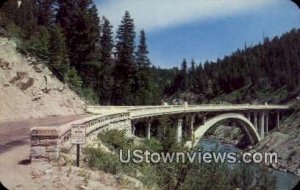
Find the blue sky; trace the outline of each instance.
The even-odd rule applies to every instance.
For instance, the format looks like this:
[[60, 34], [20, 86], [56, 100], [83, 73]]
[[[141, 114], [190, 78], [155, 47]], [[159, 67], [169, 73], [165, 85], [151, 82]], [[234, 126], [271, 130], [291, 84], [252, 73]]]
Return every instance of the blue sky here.
[[288, 0], [183, 0], [96, 0], [100, 15], [108, 18], [111, 22], [116, 30], [125, 11], [128, 10], [135, 22], [137, 34], [139, 30], [144, 29], [146, 33], [150, 59], [154, 65], [164, 68], [170, 68], [174, 66], [180, 66], [183, 57], [190, 61], [193, 58], [198, 63], [208, 60], [214, 60], [221, 58], [225, 55], [229, 55], [238, 48], [242, 49], [245, 45], [254, 45], [262, 41], [263, 36], [271, 38], [289, 31], [293, 28], [300, 28], [300, 10], [292, 3]]

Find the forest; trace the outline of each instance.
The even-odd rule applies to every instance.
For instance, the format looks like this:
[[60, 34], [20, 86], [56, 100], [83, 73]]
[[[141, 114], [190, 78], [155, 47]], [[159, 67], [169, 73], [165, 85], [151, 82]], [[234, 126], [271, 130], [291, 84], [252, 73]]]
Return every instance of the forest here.
[[275, 37], [272, 39], [265, 37], [262, 44], [258, 44], [254, 46], [249, 47], [245, 45], [244, 49], [239, 49], [230, 56], [226, 56], [222, 59], [219, 59], [215, 62], [209, 62], [201, 63], [196, 66], [195, 62], [192, 60], [189, 67], [186, 59], [183, 59], [181, 67], [175, 76], [173, 81], [165, 89], [165, 94], [170, 95], [188, 91], [200, 95], [198, 101], [203, 102], [216, 98], [222, 101], [222, 95], [238, 91], [238, 96], [231, 100], [235, 103], [251, 102], [262, 97], [258, 95], [267, 91], [272, 92], [279, 90], [284, 96], [273, 101], [272, 97], [266, 98], [266, 101], [277, 102], [275, 101], [284, 102], [291, 98], [295, 97], [299, 94], [300, 74], [300, 29], [294, 29], [280, 37]]
[[[44, 61], [57, 77], [90, 103], [106, 105], [147, 105], [160, 104], [162, 100], [169, 102], [174, 99], [180, 99], [194, 103], [216, 103], [220, 102], [237, 103], [261, 101], [274, 102], [284, 102], [298, 95], [300, 90], [300, 29], [295, 29], [281, 36], [271, 39], [264, 37], [262, 43], [252, 46], [245, 45], [244, 49], [239, 49], [230, 55], [221, 58], [214, 62], [208, 61], [201, 63], [184, 59], [181, 64], [181, 68], [164, 69], [157, 67], [156, 63], [152, 63], [148, 56], [147, 40], [145, 31], [135, 31], [134, 18], [126, 11], [119, 26], [112, 26], [107, 18], [99, 16], [97, 7], [92, 0], [76, 0], [72, 1], [56, 0], [23, 0], [19, 7], [16, 1], [7, 1], [0, 7], [0, 27], [16, 40], [20, 53], [33, 55]], [[276, 98], [267, 94], [280, 94]], [[117, 27], [115, 35], [113, 27]]]

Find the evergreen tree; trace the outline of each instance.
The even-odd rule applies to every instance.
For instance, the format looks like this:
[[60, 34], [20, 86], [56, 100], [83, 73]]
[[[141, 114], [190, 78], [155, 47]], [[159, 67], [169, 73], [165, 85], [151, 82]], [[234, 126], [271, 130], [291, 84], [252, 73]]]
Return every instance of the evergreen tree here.
[[97, 79], [97, 73], [99, 66], [99, 47], [100, 33], [99, 20], [96, 7], [91, 0], [80, 0], [70, 1], [58, 0], [58, 8], [57, 13], [56, 20], [63, 30], [66, 38], [68, 53], [70, 59], [71, 65], [75, 67], [79, 71], [79, 75], [83, 78], [84, 85], [90, 87], [95, 88]]
[[23, 0], [21, 6], [15, 10], [15, 19], [16, 24], [22, 28], [22, 35], [21, 37], [26, 40], [29, 40], [36, 35], [38, 31], [37, 28], [37, 21], [36, 17], [37, 13], [37, 7], [33, 0]]
[[50, 55], [50, 62], [49, 64], [50, 68], [56, 75], [60, 80], [65, 81], [66, 74], [68, 73], [70, 66], [69, 59], [67, 53], [67, 49], [64, 36], [63, 37], [62, 29], [58, 26], [56, 25], [51, 28], [50, 33], [50, 49], [49, 47]]
[[54, 20], [54, 13], [53, 8], [55, 0], [36, 0], [37, 8], [37, 21], [38, 25], [46, 26], [50, 26], [51, 24]]
[[134, 78], [135, 70], [134, 59], [135, 39], [134, 22], [130, 15], [128, 11], [126, 11], [125, 14], [117, 31], [116, 42], [116, 49], [115, 56], [116, 58], [115, 63], [115, 67], [113, 72], [114, 80], [113, 99], [113, 103], [118, 105], [125, 104], [134, 104], [134, 97], [133, 93], [134, 87]]
[[3, 20], [1, 24], [3, 24], [5, 25], [9, 23], [10, 22], [14, 22], [15, 24], [16, 20], [16, 13], [18, 5], [17, 6], [17, 1], [7, 1], [5, 2], [1, 1], [1, 5], [2, 5], [0, 8], [0, 14]]
[[192, 58], [191, 63], [191, 67], [189, 72], [190, 84], [190, 90], [193, 91], [195, 90], [195, 84], [196, 86], [195, 81], [196, 75], [195, 77], [196, 73], [196, 64], [194, 60]]
[[181, 66], [181, 74], [183, 79], [182, 84], [182, 90], [185, 91], [189, 90], [189, 81], [188, 72], [188, 68], [186, 59], [183, 59]]
[[150, 70], [150, 61], [148, 57], [148, 51], [146, 43], [146, 38], [144, 30], [143, 29], [140, 33], [140, 39], [138, 47], [136, 54], [136, 68], [137, 66], [135, 77], [135, 93], [134, 91], [135, 97], [135, 103], [141, 105], [148, 105], [153, 103], [153, 87], [151, 82], [152, 74]]
[[98, 74], [99, 78], [97, 89], [97, 91], [99, 94], [99, 102], [102, 104], [110, 104], [112, 92], [113, 79], [111, 75], [112, 71], [113, 63], [114, 61], [112, 57], [113, 43], [112, 31], [112, 27], [109, 21], [109, 20], [104, 17], [103, 19], [103, 23], [101, 27], [102, 30], [100, 40], [100, 50], [101, 58], [100, 56], [101, 67]]

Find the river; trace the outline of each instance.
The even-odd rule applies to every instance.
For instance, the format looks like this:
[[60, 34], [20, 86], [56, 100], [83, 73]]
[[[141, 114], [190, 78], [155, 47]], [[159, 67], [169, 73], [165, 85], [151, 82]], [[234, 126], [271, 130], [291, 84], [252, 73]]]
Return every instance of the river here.
[[[284, 172], [273, 169], [270, 169], [271, 175], [275, 176], [277, 184], [276, 183], [277, 190], [290, 190], [297, 184], [300, 179], [300, 176], [297, 176], [291, 173]], [[202, 146], [202, 151], [212, 151], [216, 150], [219, 152], [239, 152], [242, 150], [231, 144], [224, 144], [219, 141], [210, 139], [204, 139], [200, 141], [201, 148]], [[259, 170], [263, 166], [261, 166], [257, 164], [252, 164], [252, 167], [254, 167], [254, 170]]]

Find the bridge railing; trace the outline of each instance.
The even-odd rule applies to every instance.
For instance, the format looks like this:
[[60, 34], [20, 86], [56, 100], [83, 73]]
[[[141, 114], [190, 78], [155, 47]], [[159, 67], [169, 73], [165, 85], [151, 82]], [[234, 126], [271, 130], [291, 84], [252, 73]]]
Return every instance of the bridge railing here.
[[128, 110], [132, 119], [146, 117], [154, 116], [159, 115], [166, 114], [187, 113], [199, 112], [226, 111], [244, 111], [271, 110], [275, 110], [288, 109], [289, 107], [290, 106], [278, 105], [259, 105], [243, 104], [235, 105], [231, 104], [227, 105], [207, 104], [203, 105], [174, 105], [168, 106], [170, 105], [162, 106], [148, 106], [144, 107], [140, 106], [139, 107], [129, 108]]

